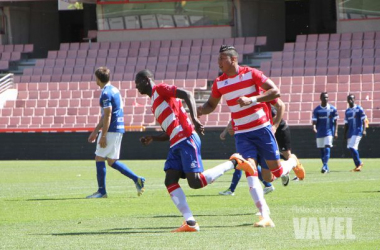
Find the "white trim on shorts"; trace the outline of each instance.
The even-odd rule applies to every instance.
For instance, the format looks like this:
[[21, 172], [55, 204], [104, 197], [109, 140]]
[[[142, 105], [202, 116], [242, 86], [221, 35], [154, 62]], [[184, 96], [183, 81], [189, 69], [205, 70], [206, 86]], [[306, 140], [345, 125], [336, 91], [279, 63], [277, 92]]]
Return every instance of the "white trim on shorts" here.
[[362, 137], [363, 136], [354, 136], [356, 135], [352, 136], [351, 138], [347, 139], [347, 148], [350, 149], [348, 148], [353, 148], [357, 150], [358, 150], [358, 148], [360, 141]]
[[122, 141], [123, 133], [115, 132], [108, 132], [106, 136], [107, 144], [106, 148], [101, 148], [99, 144], [99, 141], [101, 137], [102, 133], [100, 132], [98, 136], [95, 154], [96, 155], [103, 158], [118, 160], [120, 155], [121, 141]]
[[328, 146], [333, 147], [333, 136], [327, 136], [325, 137], [317, 138], [316, 140], [317, 148], [325, 148], [325, 146]]

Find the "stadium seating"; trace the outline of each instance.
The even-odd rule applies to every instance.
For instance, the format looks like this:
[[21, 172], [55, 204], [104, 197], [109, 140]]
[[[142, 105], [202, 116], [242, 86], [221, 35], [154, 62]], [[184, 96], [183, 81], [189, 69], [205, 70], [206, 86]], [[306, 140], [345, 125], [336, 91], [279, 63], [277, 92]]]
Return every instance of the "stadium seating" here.
[[[147, 67], [152, 69], [161, 63], [175, 64], [179, 63], [178, 68], [174, 69], [163, 69], [163, 68], [151, 70], [157, 73], [159, 72], [167, 78], [180, 79], [187, 79], [191, 78], [196, 79], [200, 77], [212, 80], [218, 75], [217, 58], [210, 55], [217, 55], [220, 47], [224, 43], [235, 45], [240, 55], [239, 60], [241, 63], [244, 55], [251, 54], [255, 51], [255, 47], [266, 46], [266, 37], [241, 37], [239, 38], [230, 38], [171, 40], [155, 41], [98, 42], [100, 43], [93, 42], [90, 47], [87, 43], [61, 43], [59, 51], [49, 51], [46, 59], [38, 59], [33, 69], [25, 69], [24, 75], [49, 76], [55, 75], [54, 80], [59, 79], [59, 75], [71, 74], [75, 75], [90, 74], [99, 66], [106, 66], [110, 68], [112, 72], [122, 73], [122, 68], [131, 65], [136, 65], [135, 70], [125, 71], [133, 75], [138, 71]], [[196, 65], [201, 62], [209, 64], [198, 68], [187, 68], [183, 65]], [[121, 80], [132, 80], [130, 75], [124, 75]], [[62, 73], [56, 70], [55, 73], [46, 68], [62, 69]], [[208, 59], [202, 60], [201, 56], [208, 56]], [[42, 71], [35, 71], [36, 68], [42, 68]], [[81, 79], [81, 77], [76, 77], [76, 79]], [[33, 78], [33, 81], [39, 79]]]
[[[284, 75], [291, 76], [333, 75], [362, 74], [367, 74], [380, 73], [380, 37], [374, 32], [358, 32], [354, 33], [334, 34], [322, 34], [298, 35], [296, 39], [296, 43], [285, 43], [283, 51], [274, 53], [271, 62], [270, 69], [267, 64], [262, 65], [263, 72], [270, 76], [280, 76]], [[282, 61], [286, 61], [286, 66], [280, 66]], [[316, 61], [315, 65], [309, 64]]]

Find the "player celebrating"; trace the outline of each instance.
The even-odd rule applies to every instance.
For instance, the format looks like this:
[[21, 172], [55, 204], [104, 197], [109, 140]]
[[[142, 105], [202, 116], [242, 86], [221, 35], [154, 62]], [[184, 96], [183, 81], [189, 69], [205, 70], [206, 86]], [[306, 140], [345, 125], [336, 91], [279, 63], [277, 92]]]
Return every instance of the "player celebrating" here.
[[144, 191], [144, 185], [145, 179], [136, 175], [125, 165], [117, 160], [119, 159], [121, 143], [124, 131], [123, 105], [120, 93], [118, 89], [110, 84], [110, 70], [105, 67], [100, 67], [95, 71], [96, 83], [102, 90], [100, 97], [100, 105], [102, 112], [102, 117], [94, 130], [89, 136], [88, 141], [93, 144], [98, 136], [95, 156], [96, 163], [98, 187], [98, 191], [93, 194], [86, 197], [87, 198], [107, 198], [106, 185], [105, 187], [106, 171], [105, 159], [109, 165], [134, 181], [137, 191], [139, 197]]
[[319, 148], [321, 153], [321, 158], [323, 165], [321, 171], [323, 173], [328, 173], [329, 171], [328, 163], [330, 156], [330, 150], [333, 145], [333, 134], [335, 139], [339, 138], [338, 137], [337, 124], [338, 115], [337, 110], [333, 105], [328, 104], [328, 93], [323, 91], [320, 95], [321, 104], [314, 109], [312, 117], [313, 129], [316, 134], [316, 140], [317, 148]]
[[[260, 71], [249, 67], [243, 67], [238, 65], [238, 54], [236, 50], [233, 46], [221, 45], [218, 61], [219, 67], [223, 74], [216, 79], [212, 87], [212, 92], [207, 102], [202, 106], [198, 107], [198, 115], [203, 115], [208, 114], [215, 110], [223, 94], [231, 111], [237, 151], [242, 154], [243, 157], [248, 159], [253, 164], [257, 163], [257, 155], [260, 154], [266, 161], [270, 171], [263, 171], [263, 179], [270, 182], [277, 178], [281, 177], [283, 184], [287, 185], [289, 181], [288, 174], [290, 170], [298, 165], [298, 160], [293, 154], [288, 161], [280, 162], [279, 150], [273, 134], [269, 116], [266, 114], [269, 112], [266, 103], [280, 96], [279, 91], [275, 84]], [[302, 167], [296, 169], [300, 175], [305, 174]], [[265, 92], [261, 93], [263, 88]]]
[[[288, 185], [289, 181], [289, 172], [292, 168], [296, 168], [303, 177], [304, 171], [293, 154], [288, 161], [280, 162], [280, 154], [273, 134], [269, 117], [267, 116], [268, 108], [265, 102], [268, 102], [280, 96], [279, 91], [275, 84], [260, 71], [249, 67], [243, 67], [238, 65], [238, 54], [236, 50], [233, 46], [222, 45], [219, 52], [218, 64], [223, 74], [215, 79], [209, 99], [205, 102], [203, 106], [198, 107], [198, 115], [205, 115], [210, 113], [215, 110], [222, 96], [224, 95], [231, 112], [231, 116], [235, 133], [236, 150], [253, 165], [257, 166], [258, 155], [265, 159], [270, 171], [266, 170], [262, 170], [263, 179], [269, 182], [281, 177], [283, 185]], [[251, 195], [256, 205], [261, 202], [258, 198], [259, 196], [257, 187], [261, 185], [257, 176], [251, 176], [247, 173], [247, 179]], [[265, 89], [263, 94], [260, 88]]]
[[[201, 148], [200, 138], [193, 128], [199, 133], [203, 134], [204, 130], [203, 126], [197, 117], [197, 113], [195, 104], [195, 100], [192, 94], [186, 90], [180, 89], [173, 85], [168, 85], [163, 83], [155, 85], [153, 81], [153, 74], [148, 70], [142, 70], [136, 75], [135, 79], [136, 87], [140, 94], [147, 95], [151, 98], [152, 111], [164, 131], [165, 132], [157, 136], [146, 136], [141, 138], [141, 142], [145, 145], [149, 144], [153, 141], [165, 141], [170, 140], [170, 148], [165, 165], [164, 170], [166, 174], [165, 181], [165, 185], [173, 201], [177, 208], [182, 214], [185, 220], [182, 226], [171, 232], [194, 232], [199, 231], [199, 226], [194, 217], [187, 203], [185, 195], [178, 182], [180, 178], [186, 178], [190, 187], [196, 189], [202, 188], [214, 181], [228, 170], [237, 169], [243, 169], [251, 175], [257, 175], [256, 171], [250, 163], [237, 154], [231, 156], [231, 160], [203, 172], [203, 166], [200, 152]], [[266, 211], [268, 210], [265, 200], [261, 198], [260, 212], [264, 213], [264, 218], [274, 226]], [[191, 123], [180, 99], [184, 100], [190, 111], [190, 114], [194, 127]], [[256, 226], [263, 226], [259, 221]]]
[[347, 100], [349, 107], [345, 112], [345, 118], [344, 137], [347, 141], [347, 147], [351, 153], [356, 167], [352, 171], [356, 172], [360, 172], [363, 165], [360, 159], [358, 150], [358, 146], [362, 137], [366, 135], [366, 127], [365, 122], [366, 116], [362, 107], [355, 104], [355, 97], [352, 93], [347, 96]]

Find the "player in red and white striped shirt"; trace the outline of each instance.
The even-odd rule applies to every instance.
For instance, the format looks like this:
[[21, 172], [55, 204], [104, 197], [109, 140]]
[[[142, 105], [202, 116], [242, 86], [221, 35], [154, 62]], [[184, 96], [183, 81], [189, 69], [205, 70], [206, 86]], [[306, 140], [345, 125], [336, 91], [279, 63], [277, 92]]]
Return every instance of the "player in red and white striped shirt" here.
[[[185, 219], [185, 224], [172, 232], [194, 232], [199, 231], [199, 226], [196, 222], [186, 200], [186, 197], [178, 182], [180, 178], [186, 178], [190, 187], [196, 189], [202, 188], [213, 182], [227, 171], [234, 169], [243, 169], [253, 175], [255, 171], [252, 165], [238, 154], [234, 154], [230, 160], [215, 167], [204, 171], [201, 156], [201, 144], [199, 136], [194, 130], [193, 123], [197, 132], [203, 134], [204, 130], [203, 126], [197, 117], [197, 112], [194, 98], [191, 92], [178, 88], [173, 85], [168, 85], [163, 83], [155, 85], [153, 81], [153, 74], [148, 70], [143, 70], [137, 73], [135, 80], [136, 86], [140, 94], [147, 95], [151, 98], [152, 111], [157, 121], [165, 132], [157, 136], [145, 136], [140, 139], [143, 144], [147, 145], [154, 141], [165, 141], [170, 140], [170, 148], [165, 165], [164, 170], [166, 174], [165, 180], [165, 184], [172, 200]], [[182, 104], [181, 99], [185, 101], [190, 111], [192, 124]]]
[[[287, 161], [280, 162], [280, 156], [277, 144], [271, 128], [270, 118], [267, 114], [270, 112], [266, 103], [271, 101], [280, 96], [279, 90], [273, 82], [260, 71], [249, 67], [243, 67], [238, 65], [238, 54], [236, 50], [233, 46], [221, 45], [218, 61], [219, 67], [223, 74], [215, 79], [212, 88], [212, 92], [207, 102], [202, 106], [198, 107], [198, 115], [205, 115], [211, 113], [217, 106], [223, 95], [231, 112], [232, 122], [235, 134], [236, 149], [241, 155], [255, 166], [257, 166], [258, 155], [265, 159], [270, 171], [262, 171], [264, 181], [270, 182], [277, 178], [281, 177], [283, 185], [289, 184], [289, 174], [290, 170], [298, 165], [298, 160], [294, 155]], [[247, 175], [247, 179], [252, 197], [256, 205], [260, 211], [263, 198], [261, 185], [257, 176], [251, 176]], [[269, 224], [268, 215], [263, 214], [263, 220], [259, 222], [264, 225]], [[266, 91], [261, 93], [260, 88]]]

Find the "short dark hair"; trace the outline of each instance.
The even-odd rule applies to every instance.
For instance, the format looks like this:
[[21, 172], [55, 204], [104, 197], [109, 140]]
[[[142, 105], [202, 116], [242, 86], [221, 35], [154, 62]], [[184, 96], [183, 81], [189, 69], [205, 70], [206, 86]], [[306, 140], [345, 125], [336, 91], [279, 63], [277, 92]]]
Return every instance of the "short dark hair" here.
[[136, 79], [139, 78], [152, 78], [150, 79], [154, 80], [154, 76], [152, 72], [149, 70], [147, 69], [146, 69], [139, 71], [136, 75]]
[[320, 97], [322, 97], [324, 95], [328, 95], [328, 92], [321, 92]]
[[235, 48], [234, 46], [228, 45], [221, 45], [219, 52], [219, 53], [223, 53], [231, 57], [238, 57], [238, 53]]
[[354, 99], [355, 99], [355, 95], [351, 93], [349, 93], [347, 97], [348, 97], [352, 96], [353, 98]]
[[100, 67], [98, 68], [97, 68], [95, 72], [95, 76], [103, 83], [108, 83], [110, 79], [110, 70], [106, 67]]

